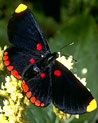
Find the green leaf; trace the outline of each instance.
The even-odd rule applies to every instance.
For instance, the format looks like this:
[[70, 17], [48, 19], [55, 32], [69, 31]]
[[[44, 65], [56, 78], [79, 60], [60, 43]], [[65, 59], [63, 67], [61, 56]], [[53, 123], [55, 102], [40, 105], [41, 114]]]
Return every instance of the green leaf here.
[[35, 123], [42, 123], [40, 122], [45, 123], [51, 123], [49, 122], [53, 123], [54, 123], [54, 122], [56, 118], [55, 114], [53, 112], [52, 107], [50, 104], [48, 107], [44, 108], [37, 107], [32, 104], [31, 105], [26, 111], [26, 117], [27, 119], [25, 120], [30, 121], [30, 123], [33, 123], [31, 122]]

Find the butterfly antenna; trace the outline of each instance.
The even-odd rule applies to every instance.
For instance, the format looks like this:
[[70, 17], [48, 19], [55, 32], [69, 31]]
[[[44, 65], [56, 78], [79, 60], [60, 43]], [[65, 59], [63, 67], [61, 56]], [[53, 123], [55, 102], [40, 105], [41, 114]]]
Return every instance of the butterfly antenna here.
[[[61, 48], [58, 50], [60, 51], [65, 48], [65, 47], [70, 46], [74, 44], [74, 42], [71, 42], [65, 45]], [[68, 58], [69, 57], [73, 59], [71, 60], [74, 60], [77, 64], [77, 60], [76, 59], [71, 57], [71, 56], [63, 54], [62, 55]]]
[[58, 50], [60, 51], [65, 48], [65, 47], [70, 46], [74, 44], [74, 42], [71, 42], [65, 45], [61, 48]]

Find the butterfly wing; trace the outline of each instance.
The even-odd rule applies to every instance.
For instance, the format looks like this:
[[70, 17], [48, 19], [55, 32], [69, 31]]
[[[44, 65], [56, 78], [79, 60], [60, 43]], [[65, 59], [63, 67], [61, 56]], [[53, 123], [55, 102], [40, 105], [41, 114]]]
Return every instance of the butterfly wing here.
[[38, 24], [35, 19], [33, 15], [28, 8], [23, 9], [25, 10], [20, 10], [26, 5], [20, 4], [16, 9], [14, 13], [10, 19], [8, 25], [8, 35], [10, 42], [16, 46], [26, 48], [35, 50], [40, 51], [50, 52], [50, 50], [46, 39]]
[[38, 73], [34, 71], [34, 67], [39, 63], [40, 66], [40, 56], [36, 56], [38, 55], [34, 53], [31, 54], [29, 50], [25, 50], [21, 48], [15, 47], [10, 47], [12, 48], [8, 48], [4, 53], [3, 60], [6, 67], [11, 73], [15, 77], [18, 79], [23, 79], [22, 84], [23, 89], [27, 97], [30, 99], [31, 103], [34, 103], [36, 106], [45, 107], [51, 102], [52, 89], [51, 78], [51, 72], [50, 67], [48, 67], [44, 69], [40, 70], [39, 75]]
[[29, 99], [31, 102], [32, 103], [36, 105], [36, 106], [45, 107], [51, 102], [52, 90], [51, 74], [51, 69], [48, 67], [43, 70], [41, 70], [39, 74], [35, 75], [37, 74], [34, 74], [34, 71], [32, 67], [31, 67], [27, 70], [29, 71], [26, 71], [23, 78], [25, 79], [22, 81], [22, 85], [23, 89], [26, 94], [26, 95]]
[[66, 113], [73, 114], [78, 114], [87, 112], [87, 109], [88, 111], [91, 110], [86, 108], [93, 99], [94, 104], [95, 102], [93, 96], [91, 94], [85, 86], [73, 75], [71, 71], [70, 71], [64, 66], [59, 62], [57, 61], [55, 61], [55, 64], [53, 68], [52, 79], [53, 91], [52, 89], [53, 93], [53, 98], [52, 100], [54, 105], [61, 110]]
[[29, 64], [36, 63], [39, 59], [40, 61], [41, 55], [45, 56], [44, 55], [50, 52], [50, 50], [47, 43], [46, 39], [39, 27], [39, 26], [36, 21], [34, 17], [28, 8], [23, 9], [25, 5], [21, 4], [20, 4], [15, 11], [13, 15], [9, 21], [8, 26], [8, 36], [11, 43], [14, 44], [14, 47], [8, 48], [5, 52], [3, 57], [4, 63], [7, 68], [11, 73], [12, 74], [18, 79], [20, 79], [22, 74], [29, 66]]
[[[49, 48], [45, 37], [39, 27], [39, 26], [33, 16], [29, 9], [24, 9], [23, 11], [17, 12], [15, 9], [15, 12], [12, 17], [9, 21], [8, 26], [8, 33], [9, 39], [12, 44], [14, 44], [14, 47], [11, 47], [6, 50], [5, 50], [3, 58], [4, 63], [6, 67], [11, 73], [15, 77], [18, 79], [23, 79], [22, 84], [23, 89], [26, 94], [26, 95], [30, 100], [33, 103], [37, 106], [45, 107], [46, 106], [50, 103], [51, 99], [52, 91], [50, 75], [50, 69], [49, 67], [43, 70], [38, 72], [34, 71], [34, 67], [36, 66], [39, 61], [40, 64], [41, 56], [42, 55], [44, 55], [51, 52]], [[17, 7], [17, 10], [21, 10], [21, 6], [23, 9], [23, 6], [25, 5], [21, 4]]]
[[12, 75], [18, 79], [21, 79], [22, 73], [25, 72], [25, 68], [26, 70], [28, 66], [32, 65], [38, 61], [40, 61], [38, 60], [42, 57], [41, 56], [32, 51], [32, 52], [26, 49], [24, 51], [24, 48], [15, 47], [11, 47], [7, 49], [4, 51], [3, 61], [5, 66], [6, 66], [7, 70], [11, 72]]

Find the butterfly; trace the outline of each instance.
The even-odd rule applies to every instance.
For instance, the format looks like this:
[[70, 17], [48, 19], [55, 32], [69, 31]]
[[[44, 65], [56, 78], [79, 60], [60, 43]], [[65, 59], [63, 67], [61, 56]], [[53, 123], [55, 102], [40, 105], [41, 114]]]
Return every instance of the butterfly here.
[[40, 107], [44, 107], [48, 106], [51, 102], [53, 103], [55, 107], [66, 113], [73, 114], [79, 114], [87, 112], [91, 112], [92, 110], [96, 109], [97, 105], [96, 101], [88, 89], [75, 77], [71, 71], [67, 69], [64, 65], [57, 61], [56, 59], [59, 56], [57, 52], [51, 53], [50, 49], [48, 45], [47, 40], [44, 35], [39, 26], [33, 15], [26, 5], [22, 4], [20, 4], [15, 10], [14, 14], [13, 14], [8, 23], [8, 36], [9, 40], [13, 45], [14, 46], [8, 48], [4, 51], [3, 60], [4, 64], [9, 72], [16, 78], [22, 80], [22, 87], [25, 94], [31, 102], [35, 105]]

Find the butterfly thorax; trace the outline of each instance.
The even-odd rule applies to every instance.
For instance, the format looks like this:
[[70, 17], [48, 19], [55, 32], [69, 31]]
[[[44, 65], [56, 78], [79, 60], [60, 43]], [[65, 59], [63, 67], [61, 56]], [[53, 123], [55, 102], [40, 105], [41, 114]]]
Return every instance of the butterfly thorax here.
[[56, 52], [52, 53], [49, 53], [47, 54], [43, 57], [42, 57], [40, 61], [34, 64], [36, 65], [33, 66], [33, 70], [36, 72], [41, 72], [39, 71], [47, 68], [45, 67], [49, 67], [56, 59], [57, 57], [58, 59], [59, 54]]
[[36, 62], [33, 64], [28, 65], [25, 69], [22, 75], [23, 78], [25, 78], [29, 76], [31, 76], [32, 73], [32, 77], [34, 77], [40, 74], [40, 73], [44, 72], [44, 70], [51, 66], [55, 61], [57, 57], [58, 59], [59, 54], [56, 52], [52, 53], [49, 53], [45, 55], [37, 62]]
[[47, 63], [48, 64], [49, 64], [54, 61], [55, 61], [55, 59], [59, 57], [59, 54], [56, 52], [52, 53], [50, 53], [45, 56], [42, 61]]

